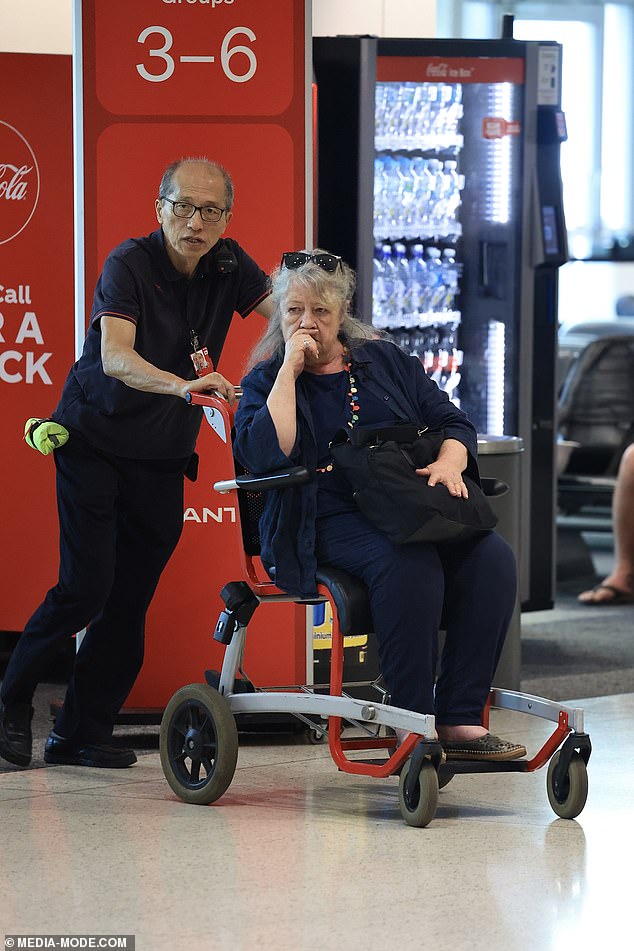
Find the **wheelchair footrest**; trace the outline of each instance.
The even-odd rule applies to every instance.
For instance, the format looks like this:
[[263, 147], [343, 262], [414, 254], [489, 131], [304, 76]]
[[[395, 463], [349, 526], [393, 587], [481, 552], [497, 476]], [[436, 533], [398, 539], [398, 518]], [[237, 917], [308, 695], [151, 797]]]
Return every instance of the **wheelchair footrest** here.
[[517, 760], [495, 761], [490, 762], [479, 760], [447, 760], [438, 770], [440, 776], [447, 775], [451, 777], [458, 774], [490, 773], [507, 772], [524, 772], [528, 771], [529, 760]]

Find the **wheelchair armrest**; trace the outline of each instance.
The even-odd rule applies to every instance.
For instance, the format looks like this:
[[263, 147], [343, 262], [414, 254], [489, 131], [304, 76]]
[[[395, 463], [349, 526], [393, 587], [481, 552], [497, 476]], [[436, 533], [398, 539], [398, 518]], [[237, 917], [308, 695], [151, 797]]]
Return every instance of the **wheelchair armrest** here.
[[214, 488], [220, 492], [227, 492], [235, 488], [258, 492], [291, 487], [307, 483], [311, 478], [309, 471], [304, 467], [293, 467], [293, 468], [260, 475], [256, 475], [249, 473], [238, 475], [233, 479], [215, 483]]
[[264, 491], [306, 484], [311, 478], [309, 471], [304, 467], [299, 466], [284, 470], [280, 470], [262, 475], [254, 475], [249, 473], [236, 476], [236, 481], [238, 488], [254, 491]]
[[503, 481], [495, 478], [485, 477], [481, 477], [480, 481], [483, 494], [487, 497], [498, 497], [506, 494], [509, 490], [509, 485]]

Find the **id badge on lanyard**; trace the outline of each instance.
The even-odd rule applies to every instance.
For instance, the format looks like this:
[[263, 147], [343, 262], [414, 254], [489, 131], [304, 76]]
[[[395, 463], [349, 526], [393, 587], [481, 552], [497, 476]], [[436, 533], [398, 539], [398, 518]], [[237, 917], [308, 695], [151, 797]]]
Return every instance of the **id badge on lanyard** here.
[[190, 358], [193, 364], [196, 373], [199, 378], [214, 372], [214, 367], [206, 347], [200, 347], [197, 334], [192, 332], [191, 338], [193, 350], [190, 354]]

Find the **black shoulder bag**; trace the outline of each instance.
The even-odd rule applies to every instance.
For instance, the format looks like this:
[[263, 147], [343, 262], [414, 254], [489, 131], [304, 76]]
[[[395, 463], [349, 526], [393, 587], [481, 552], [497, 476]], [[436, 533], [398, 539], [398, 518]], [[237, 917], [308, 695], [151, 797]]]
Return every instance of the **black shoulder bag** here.
[[452, 496], [444, 485], [429, 486], [427, 478], [417, 475], [415, 471], [435, 461], [446, 435], [441, 431], [418, 427], [413, 424], [397, 424], [386, 428], [356, 427], [349, 431], [341, 430], [337, 432], [330, 446], [332, 456], [338, 469], [346, 476], [353, 489], [354, 498], [359, 508], [370, 521], [396, 544], [461, 540], [494, 528], [498, 519], [480, 488], [477, 468], [471, 470], [474, 477], [462, 474], [469, 493], [468, 499]]

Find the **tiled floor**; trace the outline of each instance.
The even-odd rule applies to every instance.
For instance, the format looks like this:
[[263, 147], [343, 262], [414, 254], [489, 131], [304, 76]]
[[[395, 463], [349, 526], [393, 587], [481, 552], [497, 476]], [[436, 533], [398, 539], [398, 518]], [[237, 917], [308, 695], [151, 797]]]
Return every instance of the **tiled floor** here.
[[[589, 767], [590, 790], [587, 805], [577, 820], [558, 820], [548, 804], [544, 773], [457, 777], [441, 792], [436, 817], [425, 830], [405, 826], [398, 811], [396, 780], [369, 780], [337, 773], [325, 747], [262, 740], [242, 745], [235, 779], [224, 797], [212, 807], [187, 806], [176, 799], [163, 779], [158, 753], [143, 755], [132, 770], [106, 771], [61, 767], [1, 774], [0, 922], [5, 934], [135, 934], [137, 951], [200, 949], [300, 951], [304, 949], [478, 951], [574, 951], [632, 948], [632, 858], [634, 847], [634, 694], [581, 701], [594, 748]], [[549, 731], [541, 721], [498, 711], [491, 724], [495, 731], [527, 743], [531, 753]]]

